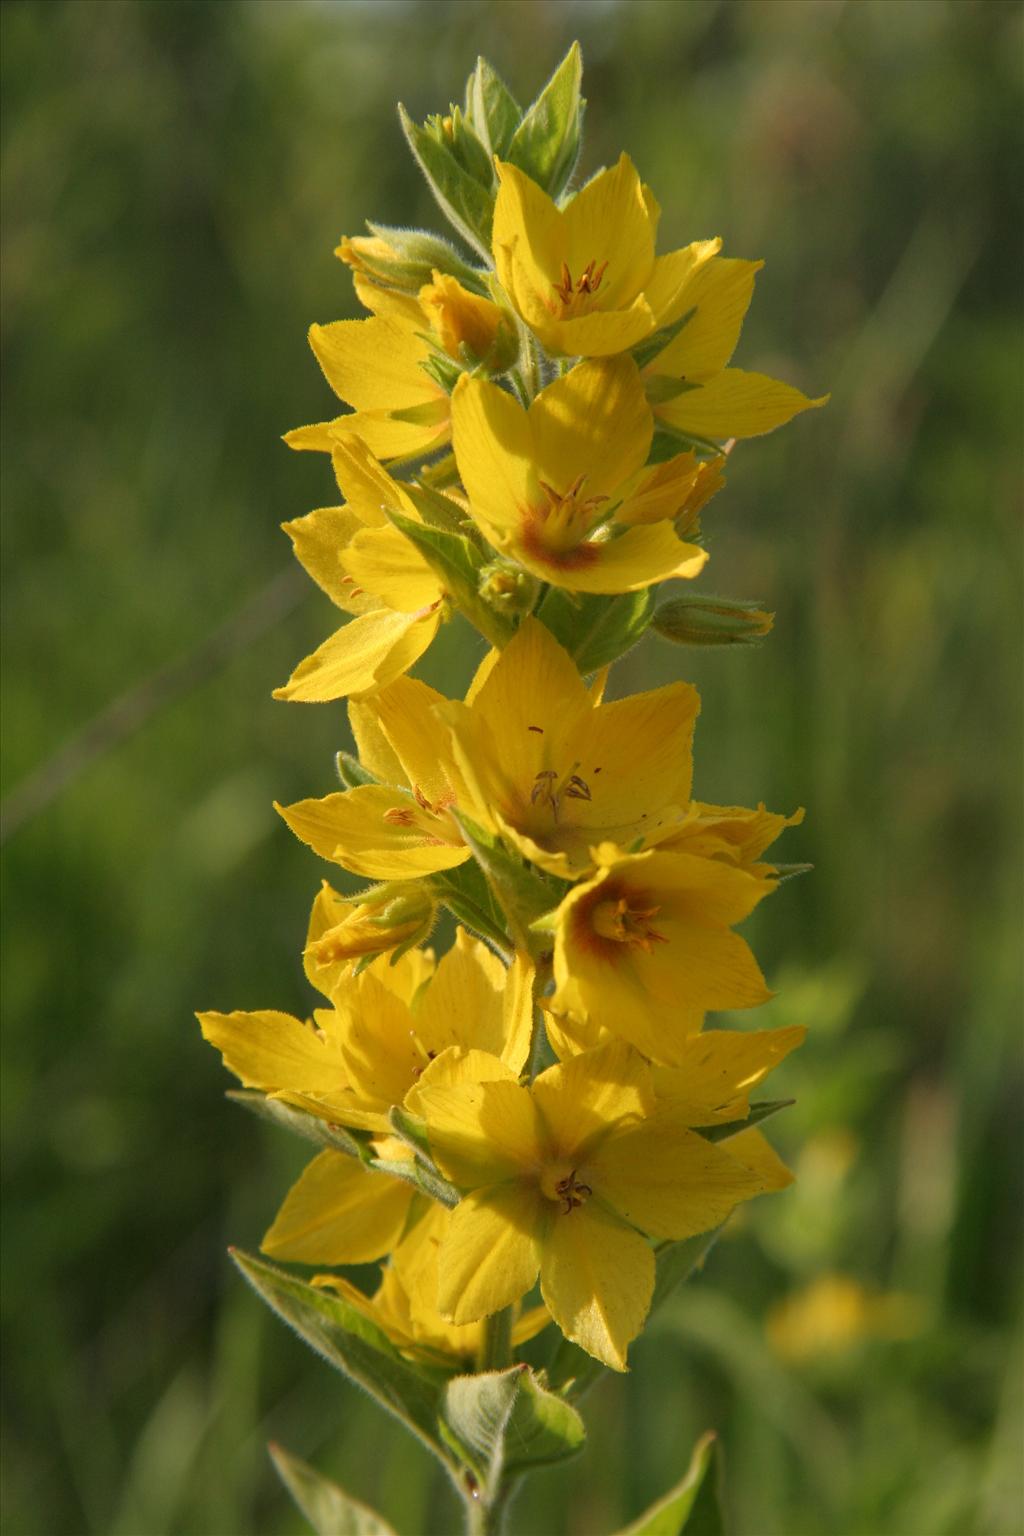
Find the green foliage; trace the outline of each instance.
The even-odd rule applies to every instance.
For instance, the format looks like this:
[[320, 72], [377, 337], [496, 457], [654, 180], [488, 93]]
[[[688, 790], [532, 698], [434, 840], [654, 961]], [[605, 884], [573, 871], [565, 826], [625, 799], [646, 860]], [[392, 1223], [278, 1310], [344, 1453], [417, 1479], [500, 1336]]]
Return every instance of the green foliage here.
[[498, 1496], [504, 1479], [540, 1466], [557, 1463], [580, 1452], [585, 1436], [583, 1421], [571, 1405], [540, 1386], [524, 1364], [507, 1370], [456, 1377], [445, 1389], [442, 1420], [446, 1438], [472, 1467], [483, 1498], [489, 1501]]
[[725, 1528], [722, 1517], [719, 1489], [721, 1478], [721, 1454], [716, 1435], [708, 1432], [695, 1446], [688, 1469], [680, 1481], [635, 1521], [621, 1531], [618, 1536], [704, 1536], [724, 1536]]
[[566, 56], [522, 119], [511, 140], [508, 151], [508, 160], [525, 172], [556, 199], [567, 187], [579, 158], [583, 114], [585, 103], [581, 97], [582, 57], [578, 43], [574, 42]]
[[581, 672], [587, 674], [618, 660], [638, 643], [650, 623], [654, 600], [651, 588], [610, 598], [588, 594], [573, 594], [560, 589], [550, 588], [537, 615], [575, 659]]
[[305, 1462], [276, 1445], [270, 1445], [269, 1450], [276, 1469], [289, 1492], [312, 1526], [317, 1536], [394, 1536], [392, 1529], [375, 1511], [353, 1499], [334, 1483], [317, 1472]]

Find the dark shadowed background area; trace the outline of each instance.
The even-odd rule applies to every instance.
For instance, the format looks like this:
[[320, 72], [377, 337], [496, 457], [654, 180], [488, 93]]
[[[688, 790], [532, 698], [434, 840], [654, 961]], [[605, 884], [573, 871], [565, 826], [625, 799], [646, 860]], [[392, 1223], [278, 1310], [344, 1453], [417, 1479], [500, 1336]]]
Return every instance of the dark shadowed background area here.
[[[364, 3], [10, 0], [3, 6], [5, 787], [5, 1531], [11, 1536], [282, 1536], [305, 1528], [272, 1474], [264, 1444], [274, 1437], [380, 1508], [405, 1536], [451, 1531], [458, 1511], [426, 1455], [283, 1330], [229, 1267], [226, 1244], [255, 1247], [305, 1151], [223, 1101], [227, 1078], [191, 1018], [194, 1007], [309, 1009], [299, 958], [309, 902], [326, 868], [288, 834], [270, 805], [332, 788], [332, 752], [346, 741], [342, 707], [275, 704], [269, 691], [333, 626], [331, 605], [292, 569], [280, 522], [334, 499], [326, 460], [288, 452], [279, 434], [329, 413], [331, 399], [304, 341], [307, 324], [355, 313], [349, 278], [331, 249], [366, 219], [440, 226], [401, 140], [395, 100], [419, 116], [446, 107], [483, 51], [525, 101], [577, 35], [584, 46], [588, 174], [627, 147], [663, 204], [662, 248], [721, 233], [727, 253], [767, 259], [736, 361], [833, 395], [831, 406], [735, 453], [728, 488], [709, 513], [711, 590], [764, 600], [779, 615], [761, 651], [696, 654], [650, 639], [617, 672], [619, 691], [687, 675], [702, 688], [696, 791], [705, 798], [809, 810], [781, 856], [817, 866], [763, 907], [749, 934], [779, 995], [758, 1021], [807, 1023], [810, 1042], [778, 1086], [799, 1099], [774, 1135], [800, 1175], [795, 1189], [750, 1211], [632, 1352], [633, 1374], [600, 1384], [587, 1404], [590, 1449], [565, 1471], [540, 1474], [512, 1512], [516, 1536], [606, 1536], [680, 1475], [696, 1435], [715, 1426], [726, 1446], [730, 1504], [739, 1536], [1020, 1536], [1019, 620], [1021, 7], [999, 0]], [[454, 693], [479, 653], [453, 626], [423, 672]], [[836, 1285], [780, 1324], [778, 1307], [830, 1274]]]

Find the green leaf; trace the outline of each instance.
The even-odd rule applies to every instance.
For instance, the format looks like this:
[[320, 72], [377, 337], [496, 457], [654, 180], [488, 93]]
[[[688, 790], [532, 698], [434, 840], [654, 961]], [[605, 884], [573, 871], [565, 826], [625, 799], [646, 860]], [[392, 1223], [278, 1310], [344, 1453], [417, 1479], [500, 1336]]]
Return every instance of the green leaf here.
[[431, 890], [463, 925], [485, 939], [505, 957], [509, 959], [513, 945], [505, 929], [504, 916], [476, 860], [468, 860], [461, 865], [430, 877]]
[[357, 757], [347, 751], [341, 750], [335, 754], [335, 767], [340, 781], [348, 788], [353, 788], [380, 783], [379, 780], [362, 765]]
[[448, 813], [453, 817], [485, 876], [504, 915], [517, 947], [536, 955], [550, 946], [547, 935], [531, 931], [531, 925], [558, 904], [567, 884], [542, 875], [493, 835], [473, 822], [454, 807]]
[[575, 168], [580, 149], [582, 120], [585, 103], [580, 94], [582, 75], [582, 58], [578, 42], [574, 42], [566, 56], [522, 119], [509, 145], [507, 159], [531, 177], [553, 197], [558, 197], [565, 189]]
[[510, 1474], [568, 1459], [582, 1450], [586, 1434], [584, 1423], [576, 1409], [562, 1398], [540, 1386], [531, 1372], [524, 1371], [521, 1377], [519, 1393], [515, 1401], [506, 1431], [505, 1470]]
[[312, 1286], [272, 1264], [236, 1250], [230, 1250], [235, 1264], [264, 1301], [329, 1363], [365, 1389], [376, 1401], [423, 1441], [449, 1471], [453, 1470], [452, 1457], [440, 1438], [438, 1423], [442, 1387], [436, 1378], [406, 1362], [380, 1328], [342, 1298]]
[[481, 272], [467, 263], [449, 241], [431, 232], [390, 226], [367, 221], [367, 227], [371, 234], [386, 242], [394, 254], [386, 257], [376, 255], [363, 249], [359, 253], [359, 263], [384, 284], [414, 292], [430, 281], [435, 270], [454, 276], [466, 287], [481, 294], [487, 291]]
[[403, 131], [415, 158], [440, 208], [456, 230], [486, 261], [490, 261], [490, 244], [494, 197], [459, 164], [450, 150], [440, 143], [428, 128], [414, 122], [400, 103], [398, 109]]
[[393, 1529], [372, 1509], [347, 1495], [339, 1486], [323, 1476], [305, 1462], [272, 1442], [268, 1448], [275, 1468], [292, 1497], [318, 1536], [395, 1536]]
[[504, 83], [487, 61], [481, 56], [467, 83], [466, 98], [466, 114], [479, 137], [491, 153], [505, 158], [508, 147], [522, 118], [522, 111]]
[[465, 537], [471, 532], [472, 525], [467, 529], [467, 516], [461, 507], [448, 496], [419, 479], [403, 484], [403, 488], [423, 520], [424, 524]]
[[507, 1370], [454, 1378], [446, 1387], [442, 1411], [444, 1428], [454, 1448], [469, 1462], [484, 1491], [485, 1498], [493, 1498], [503, 1477], [562, 1461], [580, 1452], [585, 1439], [585, 1427], [579, 1414], [569, 1403], [540, 1386], [527, 1366], [520, 1364]]
[[340, 1151], [364, 1161], [368, 1158], [366, 1148], [344, 1128], [255, 1090], [227, 1090], [226, 1098], [266, 1120], [295, 1134], [316, 1145]]
[[483, 601], [479, 593], [479, 574], [482, 564], [481, 554], [466, 537], [432, 526], [419, 523], [385, 505], [384, 511], [394, 526], [399, 529], [420, 552], [458, 608], [491, 644], [499, 648], [507, 644], [514, 631], [510, 621]]
[[714, 1125], [695, 1128], [704, 1139], [714, 1142], [726, 1140], [756, 1125], [795, 1103], [793, 1099], [776, 1101], [762, 1101], [750, 1105], [749, 1113], [746, 1118]]
[[537, 615], [559, 642], [573, 657], [581, 673], [585, 675], [617, 660], [638, 642], [650, 623], [654, 604], [653, 589], [611, 597], [600, 595], [570, 595], [561, 589], [551, 588]]
[[637, 1520], [619, 1532], [617, 1536], [693, 1536], [724, 1536], [718, 1486], [721, 1479], [721, 1458], [715, 1433], [709, 1431], [696, 1443], [687, 1472], [681, 1480]]

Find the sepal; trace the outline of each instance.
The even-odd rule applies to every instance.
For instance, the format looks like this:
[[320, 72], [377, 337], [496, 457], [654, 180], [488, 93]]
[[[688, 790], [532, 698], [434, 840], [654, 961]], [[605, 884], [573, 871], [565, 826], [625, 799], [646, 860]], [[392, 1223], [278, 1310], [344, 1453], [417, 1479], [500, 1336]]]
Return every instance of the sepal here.
[[504, 157], [522, 118], [522, 111], [500, 77], [484, 58], [479, 57], [475, 68], [467, 82], [465, 102], [466, 117], [481, 141], [492, 155]]
[[485, 293], [485, 284], [480, 272], [465, 261], [450, 242], [433, 233], [416, 229], [405, 229], [367, 222], [370, 236], [349, 237], [343, 240], [335, 253], [354, 271], [380, 286], [416, 294], [439, 271], [454, 277], [473, 292]]
[[239, 1089], [226, 1091], [227, 1098], [261, 1118], [318, 1146], [341, 1152], [365, 1162], [370, 1159], [369, 1149], [351, 1133], [342, 1127], [256, 1090]]

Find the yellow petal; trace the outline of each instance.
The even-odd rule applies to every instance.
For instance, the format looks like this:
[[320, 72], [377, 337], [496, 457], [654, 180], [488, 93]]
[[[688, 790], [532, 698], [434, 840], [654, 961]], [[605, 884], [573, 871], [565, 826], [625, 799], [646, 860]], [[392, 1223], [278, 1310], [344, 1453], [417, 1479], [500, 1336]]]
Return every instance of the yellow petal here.
[[414, 1192], [409, 1184], [365, 1168], [357, 1159], [332, 1150], [324, 1150], [307, 1167], [291, 1190], [261, 1244], [262, 1251], [272, 1257], [306, 1263], [349, 1264], [369, 1262], [387, 1253], [400, 1239]]
[[577, 591], [609, 594], [640, 590], [663, 580], [676, 578], [693, 579], [707, 563], [707, 552], [694, 545], [680, 541], [667, 523], [629, 528], [621, 537], [602, 542], [589, 541], [561, 556], [535, 546], [527, 550], [517, 545], [516, 553], [522, 564], [555, 585]]
[[721, 247], [721, 238], [716, 239], [695, 241], [685, 247], [656, 258], [652, 274], [645, 286], [644, 295], [654, 314], [657, 328], [672, 324], [692, 307], [691, 286], [697, 273], [706, 268]]
[[678, 334], [652, 362], [651, 372], [703, 382], [724, 368], [734, 352], [753, 293], [755, 279], [764, 262], [718, 257], [699, 267], [682, 293], [678, 314], [692, 312]]
[[534, 327], [549, 350], [569, 356], [606, 357], [626, 351], [652, 333], [656, 324], [654, 314], [645, 297], [641, 294], [626, 308], [614, 310], [596, 310], [592, 313], [566, 319], [537, 322]]
[[394, 527], [361, 529], [344, 551], [343, 564], [354, 583], [396, 611], [415, 614], [437, 603], [442, 595], [437, 577], [411, 542]]
[[672, 844], [689, 851], [727, 859], [744, 867], [754, 863], [787, 827], [801, 825], [805, 813], [802, 807], [788, 817], [769, 812], [762, 803], [756, 809], [741, 807], [726, 807], [693, 802], [691, 806], [691, 816], [672, 840]]
[[416, 1082], [406, 1095], [405, 1105], [414, 1113], [424, 1119], [427, 1103], [421, 1096], [429, 1090], [455, 1088], [465, 1085], [492, 1082], [517, 1084], [517, 1076], [502, 1058], [490, 1052], [479, 1049], [464, 1049], [452, 1046], [445, 1049], [426, 1066]]
[[409, 782], [397, 754], [382, 729], [376, 703], [387, 689], [366, 698], [349, 699], [347, 711], [360, 762], [364, 768], [382, 783], [410, 788]]
[[437, 1055], [450, 1046], [481, 1050], [501, 1057], [504, 1040], [502, 999], [507, 973], [500, 960], [483, 944], [461, 927], [457, 929], [455, 943], [440, 960], [433, 979], [417, 1005], [415, 1017], [418, 1034], [429, 1051]]
[[573, 802], [573, 819], [582, 829], [593, 829], [590, 843], [607, 840], [599, 835], [601, 827], [654, 823], [665, 808], [689, 805], [692, 773], [692, 738], [700, 701], [696, 689], [685, 683], [676, 683], [603, 705], [593, 711], [580, 741], [578, 771], [590, 791], [590, 799]]
[[503, 1034], [502, 1057], [516, 1074], [524, 1070], [532, 1043], [534, 1024], [534, 994], [535, 971], [531, 958], [523, 952], [516, 952], [507, 972], [503, 992]]
[[562, 492], [583, 475], [585, 497], [612, 496], [624, 482], [646, 463], [653, 431], [653, 419], [645, 397], [639, 370], [630, 356], [584, 361], [541, 391], [529, 407], [529, 422], [534, 444], [534, 460], [540, 478]]
[[351, 961], [347, 959], [335, 960], [325, 965], [319, 964], [310, 953], [311, 947], [327, 932], [341, 923], [356, 910], [353, 904], [345, 900], [324, 880], [312, 906], [308, 928], [303, 963], [306, 977], [315, 988], [329, 998], [340, 979], [350, 969]]
[[355, 873], [377, 880], [412, 878], [456, 866], [468, 857], [468, 849], [428, 838], [415, 822], [405, 826], [391, 814], [406, 811], [414, 804], [409, 797], [385, 786], [368, 785], [316, 799], [303, 800], [287, 807], [275, 806], [296, 836], [324, 858], [330, 859]]
[[441, 694], [421, 681], [404, 676], [374, 696], [371, 705], [382, 731], [402, 766], [404, 782], [419, 788], [422, 797], [434, 805], [451, 801], [454, 787], [447, 734], [435, 714], [435, 707], [446, 702]]
[[649, 1069], [640, 1056], [619, 1040], [582, 1055], [576, 1055], [543, 1072], [532, 1085], [533, 1095], [551, 1135], [553, 1156], [570, 1161], [585, 1156], [590, 1145], [620, 1122], [635, 1123], [654, 1110], [654, 1094]]
[[759, 1180], [763, 1191], [772, 1192], [784, 1189], [794, 1182], [794, 1177], [759, 1129], [753, 1127], [730, 1138], [723, 1145], [723, 1149], [755, 1177]]
[[418, 520], [415, 508], [400, 485], [378, 461], [365, 442], [358, 436], [347, 433], [336, 438], [332, 455], [332, 465], [339, 488], [351, 508], [369, 528], [388, 526], [384, 506], [390, 507]]
[[513, 165], [496, 161], [499, 184], [495, 204], [492, 229], [492, 244], [499, 279], [515, 305], [529, 322], [540, 311], [544, 314], [543, 299], [550, 297], [553, 285], [558, 281], [563, 253], [562, 216], [553, 201], [530, 177]]
[[724, 1220], [738, 1202], [763, 1191], [763, 1180], [720, 1147], [663, 1115], [634, 1127], [614, 1131], [597, 1149], [587, 1163], [586, 1176], [596, 1194], [630, 1224], [656, 1238], [680, 1239], [707, 1231]]
[[515, 1177], [536, 1163], [542, 1132], [535, 1107], [528, 1090], [511, 1081], [482, 1081], [449, 1088], [426, 1085], [422, 1081], [414, 1094], [418, 1113], [426, 1120], [431, 1148], [442, 1171], [461, 1188], [469, 1189]]
[[640, 1235], [602, 1210], [593, 1199], [566, 1215], [558, 1214], [552, 1219], [543, 1250], [541, 1268], [541, 1293], [556, 1323], [567, 1337], [614, 1370], [625, 1371], [627, 1345], [640, 1333], [649, 1309], [654, 1284], [655, 1262], [651, 1247]]
[[800, 411], [825, 405], [830, 397], [809, 398], [792, 386], [760, 374], [729, 368], [712, 377], [705, 383], [653, 408], [657, 417], [682, 432], [713, 439], [730, 437], [745, 438], [766, 433], [787, 422]]
[[309, 327], [309, 342], [330, 386], [339, 397], [357, 410], [400, 409], [436, 399], [441, 390], [418, 365], [431, 354], [429, 346], [412, 328], [403, 328], [387, 318], [372, 317], [364, 320], [347, 320]]
[[401, 613], [383, 609], [358, 616], [333, 634], [316, 651], [299, 663], [286, 684], [273, 692], [276, 699], [305, 702], [328, 702], [353, 694], [363, 694], [385, 686], [408, 670], [428, 648], [440, 622], [439, 610], [423, 613]]
[[[404, 461], [432, 453], [450, 440], [450, 413], [446, 396], [430, 405], [417, 419], [395, 418], [387, 408], [346, 414], [314, 428], [299, 429], [299, 433], [286, 434], [286, 440], [291, 447], [313, 447], [333, 452], [339, 443], [345, 444], [352, 438], [359, 439], [379, 460]], [[301, 433], [302, 441], [292, 441]]]
[[420, 1048], [409, 1007], [379, 981], [373, 971], [366, 971], [349, 982], [345, 989], [337, 994], [337, 1005], [345, 1020], [340, 1047], [348, 1083], [362, 1106], [383, 1112], [392, 1106], [401, 1104], [428, 1059]]
[[515, 1183], [479, 1190], [463, 1198], [451, 1215], [439, 1255], [438, 1311], [458, 1324], [476, 1321], [514, 1303], [534, 1285], [538, 1271], [536, 1229], [539, 1217], [537, 1191]]
[[681, 1123], [694, 1127], [743, 1118], [748, 1112], [749, 1092], [805, 1038], [806, 1030], [799, 1026], [761, 1031], [704, 1030], [680, 1043], [674, 1066], [656, 1069], [654, 1080], [658, 1098]]
[[337, 606], [348, 612], [356, 614], [374, 611], [380, 607], [380, 600], [369, 594], [356, 592], [356, 583], [348, 574], [341, 558], [342, 553], [364, 525], [356, 513], [347, 507], [319, 509], [282, 525], [292, 541], [294, 554], [305, 570]]
[[570, 200], [563, 211], [565, 248], [563, 253], [572, 277], [576, 280], [590, 262], [609, 261], [596, 297], [603, 310], [621, 309], [630, 304], [645, 288], [654, 270], [654, 228], [639, 176], [629, 157], [623, 153], [616, 165], [597, 174]]
[[238, 1011], [228, 1014], [209, 1012], [197, 1014], [205, 1039], [221, 1052], [225, 1066], [237, 1076], [246, 1087], [272, 1091], [286, 1087], [325, 1091], [338, 1087], [342, 1077], [341, 1059], [336, 1047], [313, 1028], [286, 1014], [270, 1010], [251, 1012]]
[[485, 528], [508, 529], [519, 526], [523, 507], [528, 505], [533, 493], [531, 486], [532, 437], [528, 415], [512, 396], [489, 381], [471, 378], [464, 374], [459, 380], [452, 397], [452, 422], [454, 451], [471, 510]]

